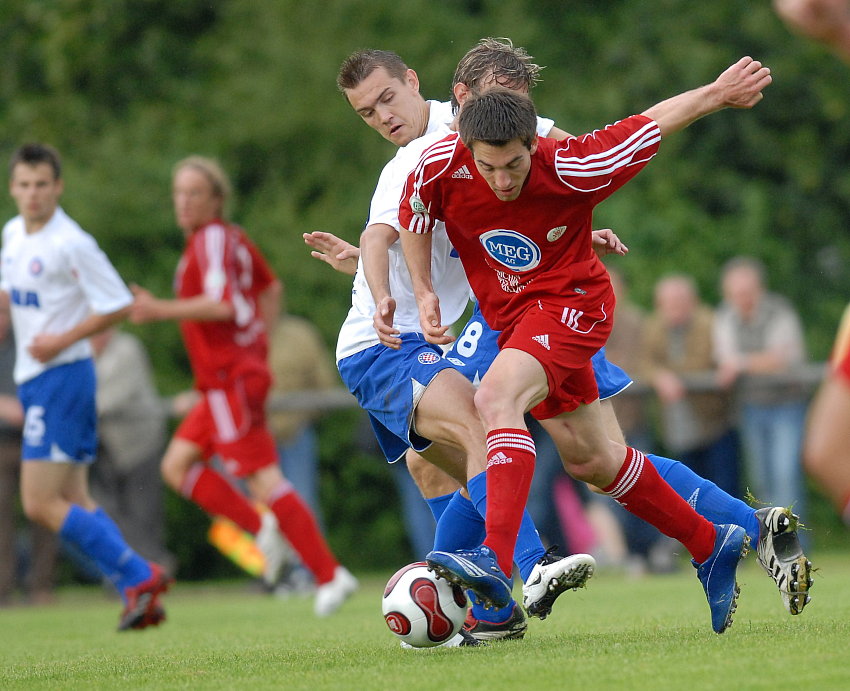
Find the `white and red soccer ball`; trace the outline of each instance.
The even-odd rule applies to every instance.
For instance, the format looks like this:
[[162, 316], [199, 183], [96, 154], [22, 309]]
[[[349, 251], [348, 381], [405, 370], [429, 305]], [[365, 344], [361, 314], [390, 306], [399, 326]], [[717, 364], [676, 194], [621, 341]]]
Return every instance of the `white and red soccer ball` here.
[[429, 571], [425, 562], [416, 562], [400, 568], [388, 581], [382, 599], [382, 609], [387, 626], [401, 640], [414, 647], [420, 648], [437, 646], [455, 636], [463, 626], [467, 610], [467, 599], [461, 588], [437, 577]]

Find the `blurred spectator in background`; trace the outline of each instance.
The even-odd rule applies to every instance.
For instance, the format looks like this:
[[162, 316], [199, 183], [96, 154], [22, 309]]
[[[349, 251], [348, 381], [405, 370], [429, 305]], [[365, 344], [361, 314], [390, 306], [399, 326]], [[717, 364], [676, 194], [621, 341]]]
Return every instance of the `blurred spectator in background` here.
[[[653, 572], [671, 571], [673, 567], [671, 552], [675, 543], [664, 536], [655, 528], [627, 511], [604, 495], [593, 494], [588, 505], [588, 515], [596, 528], [603, 550], [614, 564], [621, 562], [633, 573], [640, 573], [647, 569]], [[622, 272], [608, 262], [607, 267], [616, 298], [614, 325], [605, 348], [608, 359], [625, 370], [637, 382], [644, 380], [642, 353], [644, 341], [647, 335], [646, 313], [629, 298], [629, 286]], [[651, 430], [647, 413], [650, 396], [629, 391], [610, 399], [627, 443], [634, 448], [651, 449], [657, 446]]]
[[[270, 364], [273, 377], [272, 395], [283, 395], [297, 392], [326, 390], [336, 387], [342, 388], [334, 362], [320, 334], [314, 325], [306, 319], [289, 314], [283, 308], [271, 335], [270, 352]], [[322, 517], [319, 496], [319, 475], [317, 439], [314, 424], [320, 412], [312, 410], [275, 410], [272, 405], [269, 414], [269, 424], [276, 441], [282, 470], [312, 509], [321, 525]]]
[[[28, 523], [26, 528], [17, 504], [20, 475], [21, 430], [24, 418], [22, 407], [17, 397], [13, 376], [15, 357], [15, 344], [11, 329], [7, 294], [0, 294], [0, 608], [12, 604], [20, 572], [25, 574], [21, 585], [28, 602], [36, 605], [50, 603], [53, 599], [54, 577], [58, 547], [55, 533], [36, 523]], [[28, 536], [29, 549], [21, 556], [18, 551], [19, 538], [26, 532]]]
[[[320, 334], [314, 325], [306, 319], [287, 313], [281, 297], [281, 310], [270, 339], [270, 365], [273, 377], [272, 396], [329, 389], [341, 385], [334, 363]], [[276, 410], [272, 404], [269, 410], [269, 425], [276, 442], [281, 470], [313, 511], [320, 526], [323, 522], [320, 500], [319, 459], [318, 441], [314, 424], [320, 413], [316, 410]], [[310, 592], [314, 580], [293, 552], [291, 562], [285, 564], [275, 588], [275, 593]]]
[[850, 2], [846, 0], [774, 0], [774, 6], [778, 14], [792, 30], [826, 45], [838, 56], [846, 62], [850, 63]]
[[850, 527], [850, 305], [848, 305], [841, 321], [832, 354], [829, 371], [818, 391], [810, 409], [804, 449], [805, 467], [828, 497], [845, 523]]
[[162, 564], [173, 575], [176, 566], [174, 558], [165, 548], [164, 531], [163, 485], [159, 473], [159, 461], [166, 442], [166, 411], [154, 386], [149, 358], [140, 340], [136, 336], [113, 327], [92, 337], [97, 378], [97, 401], [99, 433], [99, 462], [92, 469], [90, 480], [93, 497], [112, 515], [127, 538], [143, 556]]
[[801, 462], [801, 448], [807, 400], [801, 384], [791, 382], [778, 384], [758, 379], [766, 375], [790, 374], [807, 359], [802, 327], [797, 313], [786, 299], [766, 290], [764, 266], [758, 259], [740, 256], [732, 259], [723, 267], [721, 275], [723, 302], [717, 311], [713, 332], [718, 381], [721, 388], [730, 388], [743, 379], [739, 391], [740, 415], [739, 422], [745, 448], [749, 488], [758, 502], [791, 506], [798, 515], [804, 513], [806, 501]]
[[647, 380], [654, 387], [661, 405], [660, 426], [664, 448], [678, 459], [734, 497], [741, 497], [738, 438], [731, 415], [731, 398], [728, 391], [687, 392], [682, 375], [713, 370], [715, 363], [712, 346], [713, 310], [700, 302], [695, 282], [690, 275], [676, 274], [661, 279], [655, 286], [655, 310], [648, 319], [644, 347], [644, 369]]

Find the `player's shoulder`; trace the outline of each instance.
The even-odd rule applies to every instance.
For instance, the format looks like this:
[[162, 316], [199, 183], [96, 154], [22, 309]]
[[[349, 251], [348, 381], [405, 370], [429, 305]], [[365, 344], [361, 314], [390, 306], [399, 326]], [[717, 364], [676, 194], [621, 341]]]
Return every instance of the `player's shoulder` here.
[[441, 176], [451, 169], [453, 161], [462, 156], [465, 151], [458, 133], [452, 132], [429, 144], [423, 149], [415, 169], [418, 178], [425, 184]]

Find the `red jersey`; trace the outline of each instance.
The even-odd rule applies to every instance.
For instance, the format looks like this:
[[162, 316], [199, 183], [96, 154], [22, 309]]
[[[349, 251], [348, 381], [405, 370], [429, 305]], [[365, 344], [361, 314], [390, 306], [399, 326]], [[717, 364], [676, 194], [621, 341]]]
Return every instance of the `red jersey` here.
[[427, 149], [416, 168], [408, 176], [399, 211], [401, 226], [417, 233], [431, 232], [438, 221], [444, 221], [449, 238], [459, 254], [486, 321], [496, 330], [508, 329], [530, 305], [540, 300], [551, 302], [553, 296], [564, 309], [565, 324], [600, 308], [609, 315], [613, 308], [613, 295], [606, 269], [592, 249], [592, 209], [638, 173], [656, 153], [661, 136], [657, 123], [639, 114], [587, 135], [559, 141], [541, 138], [521, 194], [513, 201], [501, 202], [475, 168], [473, 156], [454, 133]]
[[194, 231], [189, 240], [177, 268], [175, 279], [175, 292], [178, 298], [191, 298], [202, 294], [213, 299], [230, 303], [235, 309], [234, 319], [229, 321], [203, 321], [181, 320], [180, 327], [198, 388], [202, 390], [225, 387], [234, 377], [247, 371], [268, 370], [268, 337], [258, 308], [257, 297], [277, 279], [261, 254], [240, 228], [216, 220]]

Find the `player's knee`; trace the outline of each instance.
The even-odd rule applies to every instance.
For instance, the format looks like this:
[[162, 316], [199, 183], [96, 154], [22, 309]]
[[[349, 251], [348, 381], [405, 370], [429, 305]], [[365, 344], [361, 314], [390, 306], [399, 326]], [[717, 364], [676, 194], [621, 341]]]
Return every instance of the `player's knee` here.
[[521, 418], [525, 411], [519, 410], [516, 401], [496, 386], [483, 383], [475, 393], [474, 400], [475, 408], [479, 417], [487, 428], [493, 428], [501, 425], [506, 417], [515, 418], [518, 414]]

